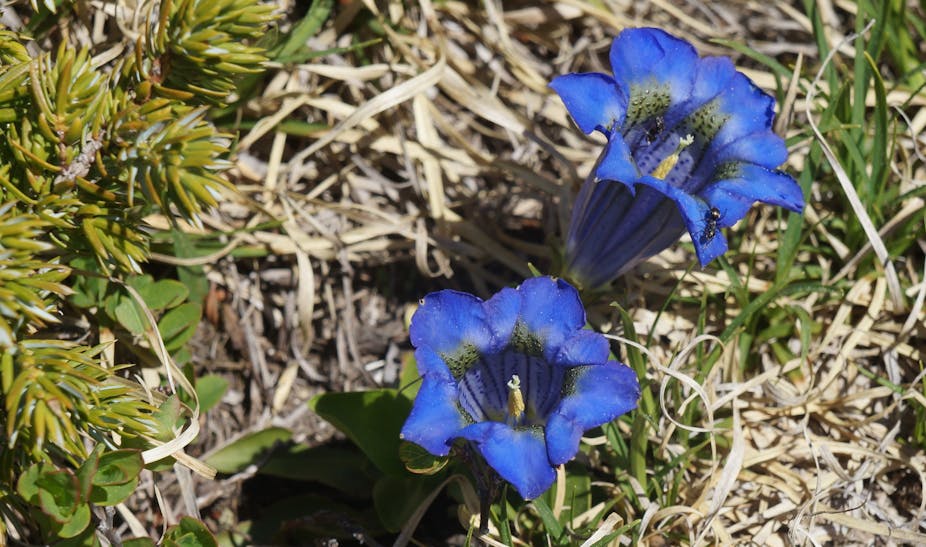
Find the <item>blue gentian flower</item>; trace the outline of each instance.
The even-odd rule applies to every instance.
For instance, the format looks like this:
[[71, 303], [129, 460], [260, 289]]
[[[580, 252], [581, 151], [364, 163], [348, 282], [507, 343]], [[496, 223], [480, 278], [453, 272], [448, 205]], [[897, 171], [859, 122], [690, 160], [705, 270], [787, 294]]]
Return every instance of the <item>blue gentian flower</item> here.
[[576, 289], [564, 281], [544, 276], [525, 280], [518, 289], [505, 288], [486, 301], [466, 293], [444, 290], [427, 295], [411, 320], [410, 336], [423, 382], [400, 436], [439, 456], [448, 455], [455, 438], [471, 441], [499, 476], [513, 485], [525, 499], [533, 499], [546, 491], [555, 479], [555, 467], [574, 458], [584, 431], [610, 421], [635, 408], [641, 390], [635, 374], [629, 367], [609, 359], [609, 344], [601, 334], [584, 329], [585, 313]]
[[587, 134], [598, 131], [605, 135], [608, 142], [590, 176], [579, 192], [572, 215], [565, 247], [565, 270], [570, 277], [587, 288], [597, 288], [618, 277], [637, 263], [665, 249], [688, 230], [702, 267], [727, 250], [727, 242], [721, 230], [740, 220], [756, 200], [800, 212], [804, 204], [802, 191], [794, 179], [776, 168], [788, 158], [784, 141], [772, 131], [774, 99], [758, 88], [725, 57], [699, 57], [692, 45], [657, 28], [625, 29], [614, 41], [609, 55], [614, 76], [598, 73], [578, 73], [556, 77], [551, 83], [580, 129]]

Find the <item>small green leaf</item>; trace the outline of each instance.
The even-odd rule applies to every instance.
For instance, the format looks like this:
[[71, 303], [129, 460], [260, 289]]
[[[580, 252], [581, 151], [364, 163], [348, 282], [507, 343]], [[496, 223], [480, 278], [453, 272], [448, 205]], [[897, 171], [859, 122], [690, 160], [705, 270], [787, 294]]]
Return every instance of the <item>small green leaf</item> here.
[[449, 460], [449, 457], [441, 457], [432, 455], [420, 446], [414, 443], [403, 441], [399, 447], [399, 455], [407, 470], [414, 474], [425, 475], [432, 475], [438, 472], [446, 466]]
[[157, 412], [154, 413], [153, 418], [158, 425], [157, 430], [158, 430], [157, 439], [163, 441], [168, 441], [174, 437], [175, 431], [182, 427], [184, 422], [182, 406], [180, 400], [176, 395], [172, 395], [161, 404]]
[[201, 305], [194, 303], [185, 303], [167, 312], [158, 323], [159, 330], [164, 340], [166, 348], [171, 352], [181, 348], [195, 333], [202, 313]]
[[399, 452], [400, 430], [411, 409], [411, 402], [392, 388], [374, 391], [339, 393], [325, 393], [315, 397], [309, 403], [309, 407], [344, 433], [360, 448], [383, 473], [401, 475], [405, 473], [404, 467], [398, 456]]
[[103, 486], [94, 486], [91, 492], [89, 501], [95, 504], [103, 506], [113, 506], [123, 502], [134, 492], [139, 483], [139, 478], [135, 477], [127, 482], [122, 484]]
[[46, 467], [51, 467], [46, 464], [36, 463], [27, 468], [25, 472], [19, 478], [17, 484], [17, 491], [23, 499], [31, 503], [36, 503], [38, 495], [39, 489], [37, 482], [39, 478], [45, 471]]
[[93, 476], [93, 485], [103, 487], [124, 484], [136, 479], [144, 466], [140, 451], [132, 449], [120, 449], [105, 453], [100, 456], [97, 473]]
[[141, 294], [144, 291], [154, 283], [154, 278], [150, 275], [144, 274], [142, 275], [134, 275], [128, 276], [125, 280], [126, 284], [133, 288]]
[[[52, 544], [56, 547], [100, 547], [101, 544], [97, 536], [95, 527], [86, 524], [81, 531], [79, 531], [74, 535], [66, 539], [57, 540]], [[73, 524], [69, 523], [68, 528], [75, 527], [79, 527], [80, 521], [75, 520]], [[85, 504], [87, 509], [88, 520], [91, 515], [89, 505]], [[64, 531], [63, 527], [58, 530], [62, 530], [66, 533], [70, 533], [73, 529]], [[60, 531], [54, 533], [59, 537], [63, 537]]]
[[65, 522], [57, 532], [57, 535], [62, 538], [73, 538], [85, 531], [90, 523], [91, 515], [90, 506], [86, 503], [80, 503], [67, 522]]
[[192, 359], [192, 354], [190, 351], [188, 346], [185, 345], [180, 348], [171, 352], [171, 355], [178, 366], [182, 367], [183, 366], [191, 363]]
[[73, 287], [74, 291], [68, 298], [73, 305], [82, 308], [90, 308], [99, 304], [94, 290], [87, 286], [87, 284], [76, 283]]
[[163, 547], [218, 547], [215, 538], [203, 523], [191, 517], [183, 517], [178, 524], [168, 529], [165, 533], [162, 542]]
[[39, 504], [43, 512], [60, 524], [65, 524], [75, 515], [80, 505], [79, 485], [76, 476], [68, 470], [56, 470], [44, 472], [40, 475], [35, 483], [38, 488], [38, 496]]
[[196, 379], [195, 387], [198, 397], [200, 405], [200, 412], [205, 413], [219, 403], [226, 392], [228, 388], [228, 381], [224, 378], [217, 375], [209, 374]]
[[271, 427], [245, 436], [221, 448], [206, 459], [206, 463], [222, 473], [235, 473], [240, 471], [251, 464], [257, 463], [259, 458], [278, 443], [288, 441], [292, 435], [289, 430], [278, 427]]
[[143, 334], [146, 331], [147, 321], [144, 313], [136, 301], [129, 295], [119, 295], [114, 311], [115, 319], [125, 328], [130, 332], [137, 335]]
[[[156, 282], [144, 284], [137, 286], [130, 281], [130, 285], [136, 288], [143, 300], [149, 308], [155, 311], [162, 311], [180, 305], [187, 297], [189, 292], [186, 286], [182, 283], [176, 280], [170, 279], [163, 279]], [[139, 276], [133, 279], [144, 278], [150, 278], [150, 276]]]
[[75, 259], [70, 262], [70, 267], [74, 269], [74, 282], [72, 287], [75, 292], [69, 298], [74, 305], [83, 308], [88, 308], [100, 305], [108, 286], [108, 282], [105, 278], [87, 274], [96, 273], [99, 267], [94, 259], [90, 257], [81, 257]]
[[155, 547], [156, 543], [150, 538], [146, 537], [139, 537], [122, 541], [122, 547]]
[[78, 470], [77, 475], [80, 487], [81, 496], [85, 498], [89, 498], [92, 488], [93, 480], [99, 466], [100, 456], [105, 448], [105, 444], [99, 443], [94, 448], [94, 449], [85, 461], [83, 462]]
[[[202, 303], [209, 291], [209, 284], [202, 266], [179, 266], [177, 270], [177, 275], [180, 282], [184, 284], [188, 291], [187, 299], [191, 302]], [[204, 254], [197, 249], [191, 236], [179, 230], [173, 230], [169, 233], [174, 244], [174, 254], [179, 258], [192, 258]]]

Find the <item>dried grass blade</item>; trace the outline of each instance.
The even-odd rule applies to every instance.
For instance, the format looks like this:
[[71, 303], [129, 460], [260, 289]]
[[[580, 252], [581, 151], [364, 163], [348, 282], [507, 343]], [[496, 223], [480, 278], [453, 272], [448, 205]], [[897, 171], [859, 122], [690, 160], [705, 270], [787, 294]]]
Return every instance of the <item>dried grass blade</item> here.
[[134, 536], [139, 537], [144, 537], [148, 536], [148, 532], [142, 523], [136, 516], [123, 502], [115, 506], [120, 515], [128, 526]]
[[[423, 165], [428, 194], [429, 211], [432, 218], [439, 219], [444, 218], [444, 186], [439, 162], [430, 154], [421, 160]], [[425, 150], [437, 150], [442, 146], [427, 107], [427, 99], [422, 95], [418, 95], [412, 101], [416, 132]]]
[[732, 441], [731, 448], [714, 489], [709, 506], [707, 519], [701, 524], [702, 528], [694, 545], [700, 544], [701, 540], [710, 528], [715, 518], [719, 513], [728, 497], [733, 490], [740, 472], [743, 468], [746, 448], [743, 429], [739, 411], [736, 407], [735, 400], [732, 417]]
[[598, 543], [603, 538], [614, 530], [614, 528], [622, 524], [622, 518], [616, 513], [610, 513], [596, 530], [586, 541], [582, 543], [581, 547], [589, 547]]
[[350, 115], [339, 123], [317, 141], [294, 157], [292, 162], [299, 163], [335, 140], [342, 132], [355, 126], [364, 120], [406, 101], [436, 85], [441, 81], [446, 69], [446, 59], [442, 56], [433, 67], [418, 75], [382, 93], [360, 106]]
[[842, 511], [832, 509], [822, 510], [822, 507], [816, 515], [816, 517], [857, 530], [863, 531], [873, 535], [892, 539], [919, 545], [926, 545], [926, 534], [921, 533], [911, 530], [906, 530], [889, 526], [886, 524], [866, 520], [854, 517]]

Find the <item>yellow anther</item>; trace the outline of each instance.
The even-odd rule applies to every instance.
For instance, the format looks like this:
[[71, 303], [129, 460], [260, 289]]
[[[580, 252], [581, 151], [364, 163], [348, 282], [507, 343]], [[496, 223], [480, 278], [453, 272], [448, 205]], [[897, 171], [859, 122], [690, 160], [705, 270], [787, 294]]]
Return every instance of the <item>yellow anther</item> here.
[[520, 388], [520, 380], [518, 375], [513, 375], [507, 384], [509, 390], [508, 401], [508, 412], [510, 417], [516, 420], [519, 419], [525, 410], [525, 406], [522, 394]]
[[664, 179], [675, 166], [679, 159], [679, 154], [682, 151], [694, 142], [694, 136], [689, 134], [679, 140], [679, 144], [673, 153], [668, 156], [652, 171], [651, 175], [658, 179]]

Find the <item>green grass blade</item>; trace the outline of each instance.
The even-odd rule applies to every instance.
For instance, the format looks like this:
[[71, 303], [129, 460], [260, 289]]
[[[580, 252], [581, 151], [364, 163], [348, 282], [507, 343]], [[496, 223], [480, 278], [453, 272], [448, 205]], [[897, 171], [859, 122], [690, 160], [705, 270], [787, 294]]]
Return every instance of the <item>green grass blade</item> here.
[[552, 511], [542, 498], [537, 498], [531, 502], [544, 525], [549, 535], [555, 540], [559, 540], [563, 535], [564, 529], [554, 515]]
[[282, 60], [293, 56], [298, 52], [306, 47], [307, 40], [315, 35], [330, 15], [335, 0], [314, 0], [311, 5], [305, 17], [294, 26], [286, 39], [279, 48], [279, 51], [271, 52], [271, 58], [277, 61], [286, 62]]
[[[875, 195], [890, 199], [894, 192], [886, 192], [884, 187], [889, 175], [889, 168], [890, 154], [888, 142], [888, 116], [887, 95], [884, 82], [879, 73], [874, 59], [866, 52], [864, 56], [872, 71], [875, 95], [875, 100], [873, 122], [874, 133], [872, 137], [871, 148], [871, 180], [874, 187]], [[879, 199], [876, 203], [879, 207], [874, 212], [877, 219], [883, 218], [882, 207], [888, 204]]]

